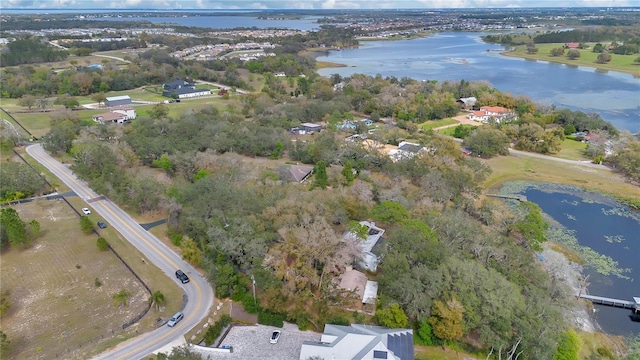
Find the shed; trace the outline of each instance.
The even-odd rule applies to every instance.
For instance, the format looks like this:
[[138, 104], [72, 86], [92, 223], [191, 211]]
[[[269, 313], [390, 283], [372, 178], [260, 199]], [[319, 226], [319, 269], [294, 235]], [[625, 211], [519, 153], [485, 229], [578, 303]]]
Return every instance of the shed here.
[[123, 95], [121, 96], [107, 97], [105, 101], [105, 105], [108, 107], [120, 106], [127, 105], [131, 105], [132, 101], [129, 95]]

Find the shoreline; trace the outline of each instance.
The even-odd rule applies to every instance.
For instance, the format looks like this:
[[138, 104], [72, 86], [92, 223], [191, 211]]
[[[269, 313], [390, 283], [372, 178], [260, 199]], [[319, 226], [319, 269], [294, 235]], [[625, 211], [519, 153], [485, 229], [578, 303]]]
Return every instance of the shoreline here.
[[499, 52], [500, 55], [508, 57], [543, 62], [551, 63], [556, 64], [562, 64], [567, 66], [578, 67], [587, 67], [593, 69], [597, 71], [606, 72], [617, 72], [631, 75], [635, 77], [640, 76], [640, 70], [636, 71], [624, 69], [614, 69], [602, 67], [597, 64], [589, 63], [578, 63], [580, 64], [573, 63], [561, 57], [555, 58], [543, 58], [537, 55], [530, 55], [517, 53], [514, 46], [511, 50], [507, 50]]
[[543, 250], [537, 260], [537, 261], [547, 272], [551, 278], [557, 279], [566, 285], [572, 292], [573, 302], [571, 307], [562, 309], [563, 315], [568, 323], [577, 330], [592, 333], [599, 332], [607, 335], [614, 336], [603, 331], [601, 327], [593, 316], [593, 307], [584, 301], [577, 298], [577, 293], [586, 292], [587, 289], [583, 289], [583, 285], [585, 278], [582, 273], [583, 266], [570, 260], [561, 252], [552, 248], [554, 245], [562, 247], [562, 245], [554, 243], [543, 243]]

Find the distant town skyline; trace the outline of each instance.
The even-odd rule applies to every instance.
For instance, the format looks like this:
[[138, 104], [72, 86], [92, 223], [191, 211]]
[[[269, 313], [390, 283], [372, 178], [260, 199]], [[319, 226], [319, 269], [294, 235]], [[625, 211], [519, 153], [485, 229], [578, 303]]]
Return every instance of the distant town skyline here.
[[635, 0], [540, 0], [536, 1], [526, 0], [115, 0], [107, 2], [100, 0], [2, 0], [0, 10], [5, 9], [79, 9], [106, 8], [131, 10], [138, 9], [160, 9], [164, 10], [199, 9], [224, 10], [255, 9], [308, 9], [359, 9], [432, 8], [520, 8], [543, 7], [624, 7], [639, 6]]

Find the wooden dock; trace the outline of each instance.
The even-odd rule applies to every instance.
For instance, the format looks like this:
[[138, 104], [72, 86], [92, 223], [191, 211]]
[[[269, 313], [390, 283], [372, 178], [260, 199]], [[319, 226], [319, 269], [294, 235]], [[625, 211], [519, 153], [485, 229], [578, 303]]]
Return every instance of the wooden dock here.
[[580, 298], [588, 300], [595, 304], [597, 304], [615, 307], [630, 309], [636, 312], [640, 312], [640, 297], [633, 297], [633, 301], [624, 300], [592, 295], [584, 294], [580, 294], [579, 297]]
[[491, 194], [486, 194], [486, 196], [497, 197], [497, 198], [512, 199], [517, 200], [522, 202], [527, 201], [527, 197], [523, 195], [511, 195]]

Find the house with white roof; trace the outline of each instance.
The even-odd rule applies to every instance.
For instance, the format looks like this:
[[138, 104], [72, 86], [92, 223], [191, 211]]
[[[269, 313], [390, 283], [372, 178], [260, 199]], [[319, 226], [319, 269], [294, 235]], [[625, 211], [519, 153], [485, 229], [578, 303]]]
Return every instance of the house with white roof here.
[[382, 229], [376, 226], [374, 222], [360, 221], [360, 225], [367, 226], [368, 230], [366, 239], [362, 239], [352, 232], [347, 232], [344, 236], [345, 240], [354, 242], [361, 250], [361, 254], [358, 265], [363, 269], [374, 272], [377, 270], [377, 266], [379, 262], [379, 257], [371, 251], [373, 248], [382, 237], [385, 231]]
[[421, 152], [427, 152], [428, 150], [427, 148], [419, 144], [405, 141], [399, 142], [398, 149], [393, 149], [389, 151], [389, 155], [391, 159], [395, 162], [406, 159], [409, 159], [415, 156]]
[[363, 360], [414, 360], [413, 333], [412, 329], [390, 329], [385, 327], [354, 324], [347, 326], [326, 324], [320, 341], [305, 341], [301, 348], [299, 360], [306, 360], [312, 358], [330, 360], [340, 359]]

